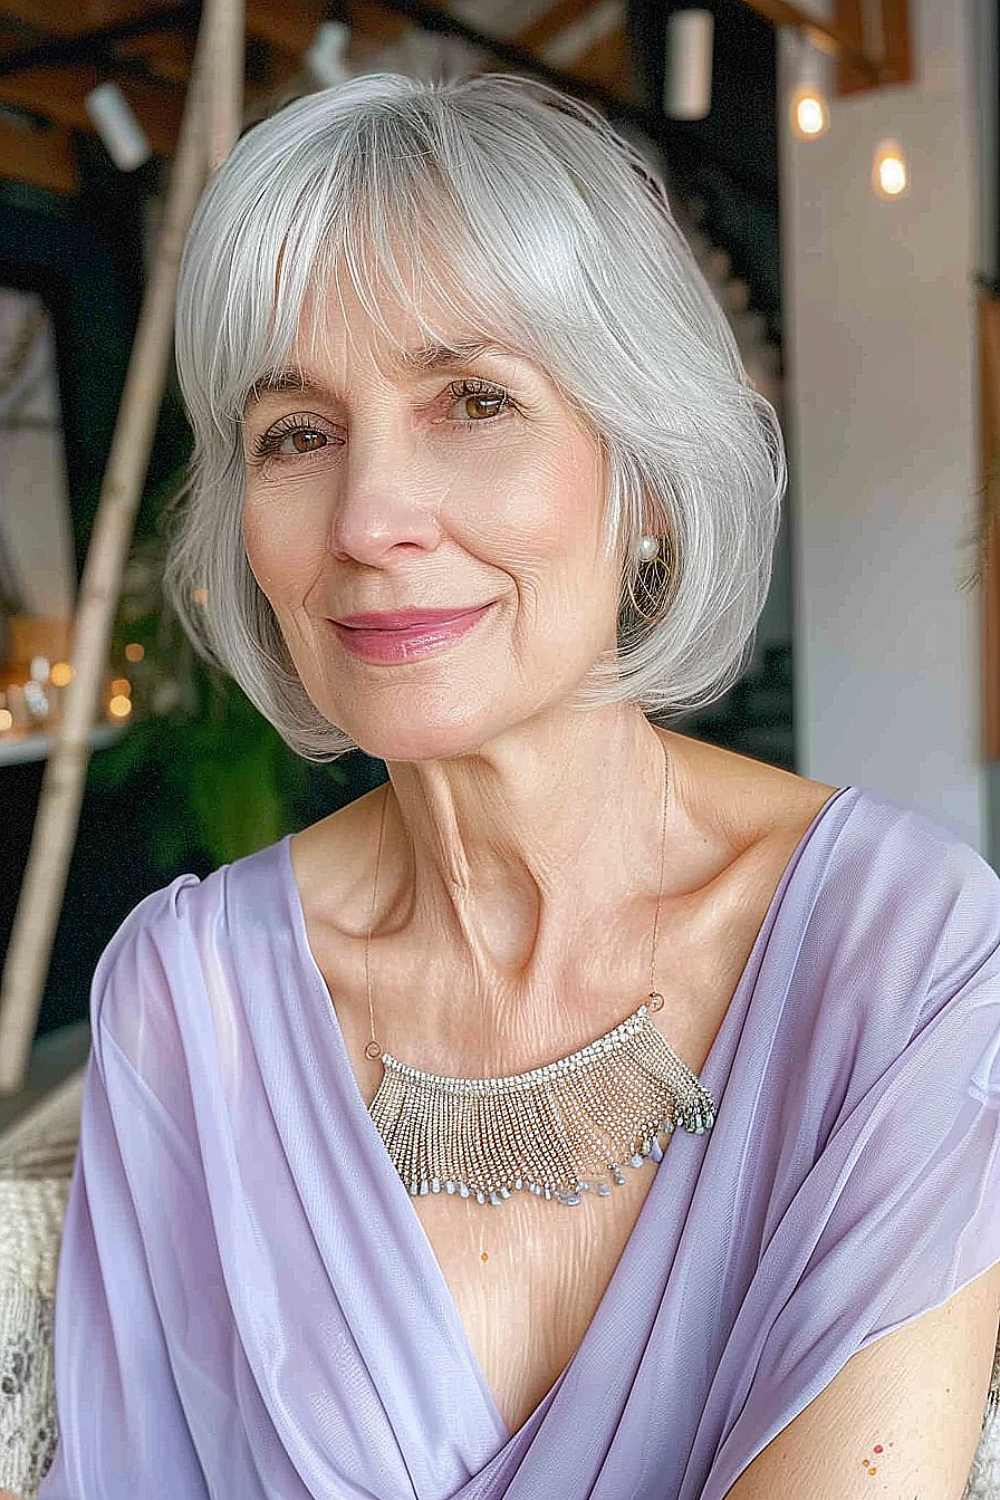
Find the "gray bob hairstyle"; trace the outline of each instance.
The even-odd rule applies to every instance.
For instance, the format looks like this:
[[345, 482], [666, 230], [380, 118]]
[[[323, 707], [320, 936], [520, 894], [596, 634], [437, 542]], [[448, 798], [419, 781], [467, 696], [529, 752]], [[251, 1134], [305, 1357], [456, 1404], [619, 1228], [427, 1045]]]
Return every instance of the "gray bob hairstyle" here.
[[[453, 331], [433, 325], [427, 307], [445, 307], [470, 331], [502, 343], [541, 368], [594, 430], [607, 459], [606, 542], [622, 569], [617, 648], [595, 663], [573, 701], [576, 708], [631, 701], [649, 716], [666, 717], [714, 700], [736, 680], [748, 660], [768, 588], [786, 472], [784, 448], [774, 408], [749, 384], [731, 331], [671, 213], [663, 184], [640, 154], [592, 108], [534, 79], [492, 73], [433, 83], [377, 72], [298, 99], [247, 132], [202, 195], [183, 251], [177, 299], [176, 354], [180, 383], [195, 437], [189, 480], [172, 514], [165, 579], [166, 593], [199, 654], [227, 671], [294, 750], [306, 759], [326, 762], [357, 746], [319, 713], [300, 683], [273, 611], [250, 570], [242, 541], [242, 415], [252, 386], [291, 357], [311, 287], [330, 285], [345, 267], [361, 304], [388, 338], [378, 299], [388, 287], [431, 340], [448, 343]], [[636, 559], [636, 542], [645, 531], [666, 539], [670, 572]], [[660, 586], [634, 605], [652, 566]]]

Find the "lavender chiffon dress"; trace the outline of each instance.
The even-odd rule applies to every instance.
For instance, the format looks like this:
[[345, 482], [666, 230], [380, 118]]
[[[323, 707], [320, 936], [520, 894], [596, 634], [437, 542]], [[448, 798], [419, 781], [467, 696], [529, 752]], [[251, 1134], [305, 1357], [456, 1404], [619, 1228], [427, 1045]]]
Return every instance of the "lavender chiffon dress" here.
[[701, 1076], [717, 1103], [715, 1128], [699, 1136], [678, 1131], [650, 1190], [628, 1244], [576, 1356], [522, 1428], [509, 1433], [486, 1384], [419, 1219], [383, 1148], [356, 1084], [330, 995], [309, 949], [286, 838], [203, 879], [185, 874], [138, 904], [108, 945], [95, 972], [81, 1133], [58, 1268], [55, 1349], [59, 1442], [39, 1500], [612, 1500], [721, 1500], [756, 1455], [868, 1344], [941, 1303], [1000, 1259], [1000, 878], [969, 846], [913, 808], [851, 785], [826, 802], [787, 865]]

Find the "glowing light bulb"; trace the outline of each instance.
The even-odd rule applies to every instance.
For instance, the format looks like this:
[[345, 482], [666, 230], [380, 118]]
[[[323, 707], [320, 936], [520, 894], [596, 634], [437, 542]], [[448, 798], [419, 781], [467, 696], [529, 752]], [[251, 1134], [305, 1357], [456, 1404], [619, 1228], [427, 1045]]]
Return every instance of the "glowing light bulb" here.
[[801, 34], [798, 40], [798, 56], [796, 65], [795, 82], [790, 101], [790, 123], [793, 133], [801, 140], [815, 140], [826, 133], [830, 124], [830, 112], [825, 90], [827, 65], [824, 57], [812, 43], [808, 34]]
[[909, 183], [909, 177], [905, 159], [898, 141], [891, 139], [883, 139], [877, 145], [874, 156], [872, 174], [873, 187], [878, 195], [886, 199], [897, 198], [907, 191]]
[[825, 134], [829, 127], [830, 120], [829, 109], [823, 95], [815, 88], [810, 85], [803, 85], [795, 91], [792, 101], [792, 129], [800, 139], [814, 140]]
[[129, 698], [123, 695], [116, 695], [111, 698], [108, 707], [111, 715], [118, 718], [125, 718], [130, 714], [132, 706]]

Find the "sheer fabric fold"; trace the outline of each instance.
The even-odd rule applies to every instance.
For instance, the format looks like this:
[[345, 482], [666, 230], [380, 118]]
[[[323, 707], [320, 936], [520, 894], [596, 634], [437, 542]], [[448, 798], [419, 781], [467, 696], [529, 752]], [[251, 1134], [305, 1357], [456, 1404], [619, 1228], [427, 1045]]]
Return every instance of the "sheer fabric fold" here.
[[55, 1347], [59, 1442], [39, 1500], [222, 1500], [667, 1500], [723, 1500], [741, 1472], [862, 1347], [934, 1307], [1000, 1259], [1000, 879], [971, 848], [912, 808], [849, 786], [823, 807], [786, 868], [701, 1076], [718, 1105], [712, 1132], [675, 1138], [656, 1177], [616, 1272], [573, 1360], [520, 1431], [506, 1431], [421, 1226], [364, 1107], [337, 1022], [336, 1005], [310, 952], [286, 839], [205, 878], [185, 874], [135, 908], [107, 947], [93, 979], [93, 1043], [57, 1281]]

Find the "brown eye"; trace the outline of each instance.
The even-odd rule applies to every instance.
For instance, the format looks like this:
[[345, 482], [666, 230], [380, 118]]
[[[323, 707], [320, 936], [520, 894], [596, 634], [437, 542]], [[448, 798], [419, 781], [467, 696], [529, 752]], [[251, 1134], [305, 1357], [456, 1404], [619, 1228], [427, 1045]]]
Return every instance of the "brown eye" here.
[[269, 460], [294, 462], [295, 458], [310, 456], [328, 447], [334, 447], [336, 440], [306, 419], [306, 413], [292, 418], [283, 419], [281, 424], [258, 435], [250, 441], [248, 457], [250, 462], [260, 465]]
[[478, 379], [467, 378], [453, 383], [449, 388], [454, 401], [466, 415], [458, 418], [461, 425], [482, 425], [487, 421], [499, 417], [505, 408], [511, 405], [509, 393], [502, 388]]
[[325, 435], [313, 429], [297, 429], [286, 435], [286, 441], [290, 441], [295, 452], [305, 454], [313, 451], [325, 445], [327, 440]]
[[[504, 404], [504, 399], [498, 396], [486, 396], [475, 395], [464, 398], [463, 405], [466, 412], [478, 419], [484, 417], [488, 418], [495, 416]], [[484, 411], [483, 408], [491, 408]]]

